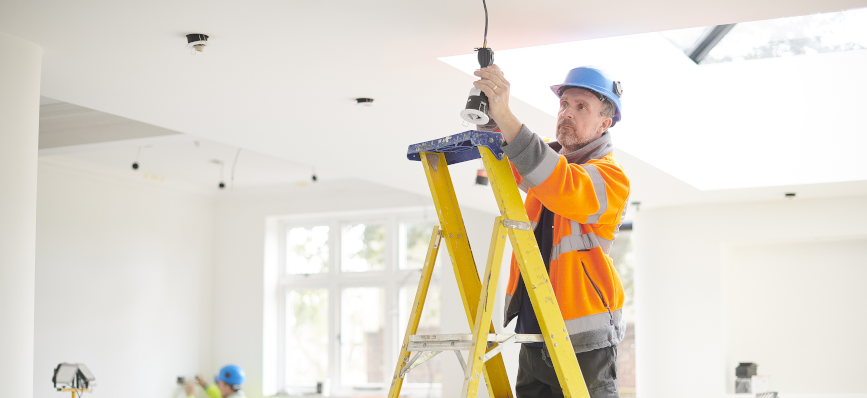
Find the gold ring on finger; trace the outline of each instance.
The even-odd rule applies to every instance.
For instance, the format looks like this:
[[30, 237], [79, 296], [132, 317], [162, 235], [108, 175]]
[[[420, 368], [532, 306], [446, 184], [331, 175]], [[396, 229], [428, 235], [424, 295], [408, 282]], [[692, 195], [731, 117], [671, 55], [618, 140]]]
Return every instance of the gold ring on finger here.
[[496, 90], [498, 87], [496, 84], [493, 89], [494, 90]]

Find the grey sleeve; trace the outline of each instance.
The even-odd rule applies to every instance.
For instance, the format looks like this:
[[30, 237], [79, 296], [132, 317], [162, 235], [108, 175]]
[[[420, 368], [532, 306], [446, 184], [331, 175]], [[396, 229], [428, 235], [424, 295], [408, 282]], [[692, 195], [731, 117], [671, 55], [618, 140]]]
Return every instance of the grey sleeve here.
[[532, 132], [523, 124], [522, 128], [514, 140], [510, 143], [501, 145], [501, 147], [524, 180], [522, 186], [525, 182], [528, 187], [534, 187], [545, 181], [550, 175], [556, 167], [560, 159], [560, 155], [547, 145], [542, 138]]

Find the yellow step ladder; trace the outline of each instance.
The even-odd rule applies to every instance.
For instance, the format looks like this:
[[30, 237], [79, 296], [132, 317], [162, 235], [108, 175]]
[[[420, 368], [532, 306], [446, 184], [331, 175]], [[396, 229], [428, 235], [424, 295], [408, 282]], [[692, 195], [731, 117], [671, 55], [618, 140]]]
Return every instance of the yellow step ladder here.
[[[464, 382], [461, 397], [473, 398], [477, 396], [480, 378], [484, 375], [490, 398], [509, 398], [513, 396], [501, 353], [503, 343], [544, 342], [549, 353], [565, 397], [590, 398], [561, 313], [507, 157], [500, 148], [502, 137], [500, 133], [468, 131], [462, 133], [409, 146], [408, 159], [422, 161], [439, 219], [440, 227], [434, 227], [417, 291], [390, 388], [388, 398], [399, 398], [405, 375], [415, 367], [444, 351], [454, 351], [464, 371]], [[480, 158], [483, 162], [501, 214], [495, 219], [484, 278], [479, 278], [447, 165]], [[441, 239], [445, 240], [472, 334], [415, 335], [423, 308]], [[519, 334], [496, 334], [491, 320], [502, 261], [506, 235], [508, 235], [541, 330], [541, 335]], [[470, 351], [465, 362], [460, 350]], [[417, 353], [410, 359], [410, 352]]]

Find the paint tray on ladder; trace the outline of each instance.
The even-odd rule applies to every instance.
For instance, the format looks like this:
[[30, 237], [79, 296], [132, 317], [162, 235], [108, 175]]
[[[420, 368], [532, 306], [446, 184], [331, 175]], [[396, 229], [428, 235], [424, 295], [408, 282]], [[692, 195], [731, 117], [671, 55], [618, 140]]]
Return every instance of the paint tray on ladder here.
[[503, 151], [500, 147], [503, 142], [502, 134], [498, 132], [488, 132], [471, 130], [465, 132], [433, 140], [410, 145], [407, 154], [407, 159], [415, 161], [420, 161], [420, 154], [423, 152], [444, 153], [445, 158], [448, 165], [459, 163], [480, 158], [480, 154], [477, 147], [483, 146], [489, 148], [499, 161], [503, 159]]

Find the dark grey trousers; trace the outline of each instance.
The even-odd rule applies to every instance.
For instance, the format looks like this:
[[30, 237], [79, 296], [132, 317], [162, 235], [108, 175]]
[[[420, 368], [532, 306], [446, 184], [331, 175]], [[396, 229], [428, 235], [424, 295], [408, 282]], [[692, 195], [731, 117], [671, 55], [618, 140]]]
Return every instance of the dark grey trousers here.
[[[564, 396], [559, 384], [554, 368], [544, 362], [541, 347], [534, 347], [522, 345], [519, 357], [519, 367], [516, 385], [517, 398], [560, 398]], [[577, 359], [591, 398], [620, 398], [617, 386], [616, 368], [617, 346], [613, 346], [576, 354]]]

